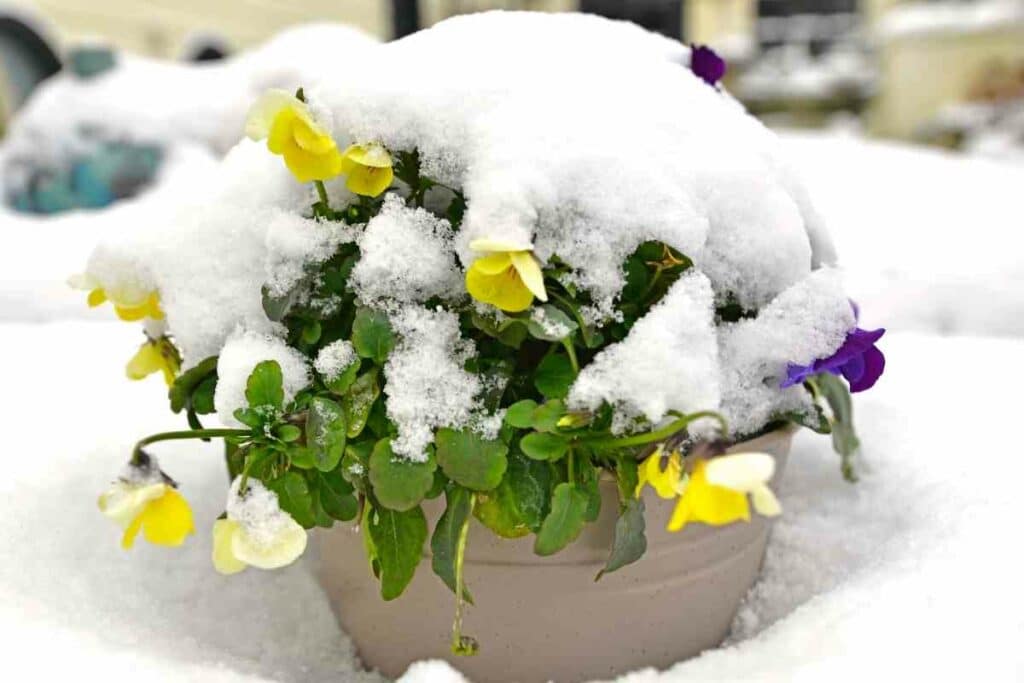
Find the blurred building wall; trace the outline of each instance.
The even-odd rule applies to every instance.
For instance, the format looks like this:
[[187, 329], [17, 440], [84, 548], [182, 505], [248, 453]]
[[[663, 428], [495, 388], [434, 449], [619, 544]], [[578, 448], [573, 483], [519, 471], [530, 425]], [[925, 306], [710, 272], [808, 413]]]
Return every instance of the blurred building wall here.
[[917, 28], [911, 24], [892, 23], [895, 13], [883, 16], [877, 26], [876, 39], [880, 71], [879, 90], [870, 110], [869, 129], [873, 134], [907, 139], [917, 137], [943, 107], [969, 100], [992, 71], [1024, 63], [1024, 2], [1020, 2], [1020, 15], [1010, 14], [984, 22], [984, 16], [972, 14], [972, 5], [964, 6], [964, 17], [959, 21], [953, 13], [931, 25], [922, 20]]

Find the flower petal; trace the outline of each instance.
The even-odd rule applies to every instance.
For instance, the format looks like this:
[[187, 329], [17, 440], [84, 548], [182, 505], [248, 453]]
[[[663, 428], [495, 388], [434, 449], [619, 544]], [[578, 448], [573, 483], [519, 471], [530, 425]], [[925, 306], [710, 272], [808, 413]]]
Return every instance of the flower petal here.
[[770, 480], [774, 473], [775, 465], [774, 459], [771, 455], [764, 453], [737, 453], [714, 458], [707, 462], [705, 473], [708, 483], [735, 491], [746, 493]]
[[215, 570], [219, 573], [226, 575], [236, 574], [244, 570], [249, 565], [235, 557], [232, 551], [233, 538], [240, 529], [239, 523], [233, 520], [225, 519], [219, 519], [214, 522], [212, 531], [213, 539], [212, 560]]
[[485, 275], [500, 275], [513, 266], [511, 256], [507, 253], [494, 253], [477, 259], [471, 264], [470, 269]]
[[267, 90], [249, 109], [245, 126], [245, 135], [253, 140], [260, 140], [268, 137], [272, 127], [279, 114], [289, 106], [302, 106], [302, 102], [288, 92], [278, 89]]
[[349, 191], [358, 195], [370, 197], [377, 197], [390, 187], [394, 177], [393, 169], [389, 166], [357, 165], [349, 171], [346, 181], [346, 186]]
[[143, 344], [129, 361], [126, 366], [126, 374], [129, 379], [136, 380], [141, 380], [153, 373], [163, 370], [165, 365], [164, 359], [156, 345], [148, 341]]
[[469, 246], [471, 250], [479, 252], [501, 252], [532, 251], [532, 245], [487, 238], [478, 238], [470, 242]]
[[782, 511], [781, 505], [775, 495], [765, 483], [751, 490], [752, 499], [755, 510], [760, 514], [767, 517], [772, 517], [780, 515]]
[[865, 365], [863, 375], [856, 381], [850, 383], [850, 389], [851, 393], [857, 393], [871, 388], [877, 381], [884, 372], [885, 364], [885, 356], [877, 347], [873, 346], [864, 353], [864, 361]]
[[193, 516], [189, 504], [177, 491], [169, 486], [163, 496], [149, 503], [140, 517], [142, 519], [144, 536], [150, 543], [166, 546], [179, 546], [183, 544], [186, 537], [194, 532]]
[[236, 558], [245, 563], [262, 569], [276, 569], [292, 563], [304, 552], [307, 542], [307, 531], [289, 517], [287, 525], [268, 543], [255, 543], [243, 527], [234, 535], [231, 542], [232, 552]]
[[391, 156], [385, 147], [376, 143], [370, 143], [368, 144], [355, 144], [351, 145], [344, 151], [343, 156], [350, 161], [357, 165], [376, 168], [390, 168], [394, 165]]
[[545, 289], [543, 275], [540, 265], [531, 252], [525, 251], [509, 252], [512, 263], [526, 287], [541, 301], [547, 301], [548, 297]]

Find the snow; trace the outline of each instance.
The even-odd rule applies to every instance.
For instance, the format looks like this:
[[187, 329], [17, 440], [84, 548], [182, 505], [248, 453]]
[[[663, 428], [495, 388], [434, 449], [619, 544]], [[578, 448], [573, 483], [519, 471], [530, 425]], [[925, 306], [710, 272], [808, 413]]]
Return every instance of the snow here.
[[322, 348], [319, 352], [314, 362], [314, 369], [321, 375], [325, 382], [331, 382], [339, 377], [357, 358], [354, 348], [349, 340], [338, 340]]
[[1024, 4], [1018, 0], [979, 0], [972, 2], [960, 2], [945, 0], [940, 2], [914, 3], [889, 9], [881, 19], [875, 31], [879, 39], [886, 40], [925, 37], [942, 33], [962, 34], [1024, 25]]
[[721, 357], [722, 414], [727, 418], [733, 435], [753, 434], [775, 416], [792, 411], [812, 410], [808, 393], [798, 386], [779, 390], [788, 363], [803, 365], [835, 353], [855, 323], [853, 308], [844, 297], [839, 271], [827, 268], [818, 271], [786, 291], [759, 312], [756, 318], [744, 320], [722, 326], [719, 331], [719, 346]]
[[[685, 274], [671, 288], [659, 304], [633, 326], [625, 340], [602, 351], [581, 372], [571, 389], [568, 402], [571, 408], [597, 410], [605, 401], [617, 407], [619, 422], [642, 416], [656, 425], [671, 410], [687, 413], [719, 409], [718, 344], [714, 327], [714, 297], [708, 278], [700, 273]], [[618, 424], [620, 432], [626, 424]]]
[[395, 454], [417, 461], [427, 460], [426, 448], [433, 440], [434, 430], [439, 427], [461, 428], [469, 424], [478, 408], [477, 396], [481, 393], [483, 386], [480, 378], [464, 369], [465, 361], [476, 353], [472, 342], [460, 338], [458, 317], [453, 313], [438, 309], [433, 311], [410, 304], [389, 317], [400, 342], [388, 357], [384, 370], [386, 380], [387, 414], [397, 427], [399, 435], [392, 441], [392, 449]]
[[409, 208], [397, 194], [391, 194], [386, 198], [381, 212], [370, 220], [358, 241], [361, 254], [348, 282], [363, 303], [371, 304], [389, 300], [405, 302], [424, 301], [434, 297], [457, 298], [464, 293], [461, 273], [457, 266], [451, 244], [453, 235], [450, 224], [422, 208]]
[[241, 476], [231, 483], [225, 509], [228, 519], [238, 522], [242, 527], [248, 541], [258, 548], [269, 548], [280, 535], [296, 526], [296, 522], [280, 509], [277, 494], [270, 491], [258, 480], [254, 479], [247, 480], [244, 494], [240, 495]]
[[[940, 679], [969, 673], [991, 680], [1011, 680], [1019, 674], [1022, 615], [1024, 556], [1012, 543], [1023, 464], [996, 425], [1012, 423], [1016, 410], [1013, 389], [1024, 377], [1006, 361], [1024, 354], [1024, 340], [892, 333], [885, 338], [890, 370], [875, 389], [857, 397], [856, 415], [865, 450], [861, 483], [845, 484], [826, 438], [801, 432], [778, 493], [785, 512], [776, 524], [762, 577], [737, 620], [731, 644], [679, 665], [663, 676], [639, 671], [626, 681], [759, 680], [847, 680], [897, 676]], [[216, 575], [210, 563], [210, 527], [222, 508], [227, 480], [218, 447], [198, 442], [159, 444], [151, 447], [195, 510], [197, 531], [180, 550], [138, 544], [130, 553], [118, 548], [119, 531], [95, 509], [95, 498], [127, 459], [133, 439], [152, 431], [180, 428], [181, 419], [165, 410], [165, 388], [159, 380], [132, 383], [121, 379], [122, 364], [136, 343], [131, 325], [68, 322], [43, 325], [9, 323], [0, 326], [0, 349], [6, 381], [20, 389], [0, 396], [0, 409], [20, 426], [8, 435], [0, 536], [14, 561], [0, 564], [0, 629], [9, 675], [47, 679], [101, 669], [107, 681], [136, 680], [139, 669], [167, 681], [374, 681], [355, 672], [350, 643], [339, 630], [305, 560], [278, 572], [248, 572], [227, 578]], [[52, 387], [38, 380], [37, 366], [24, 359], [46, 360], [53, 377], [75, 377], [64, 385], [62, 401], [77, 408], [61, 413], [61, 430], [54, 433], [52, 412], [34, 409], [52, 400]], [[437, 662], [419, 664], [408, 680], [458, 680]], [[933, 391], [935, 372], [956, 359], [970, 359], [971, 372], [942, 374], [942, 391]], [[950, 428], [950, 396], [987, 398], [955, 403], [956, 423], [989, 428]], [[67, 353], [67, 339], [75, 339], [76, 353]]]
[[255, 366], [264, 361], [272, 360], [279, 363], [282, 373], [285, 404], [310, 383], [309, 367], [306, 358], [296, 350], [286, 345], [284, 341], [276, 337], [249, 332], [240, 332], [229, 337], [220, 354], [217, 365], [218, 377], [214, 400], [219, 418], [223, 423], [233, 426], [244, 426], [234, 418], [234, 412], [240, 408], [249, 407], [245, 392], [248, 378]]
[[885, 326], [945, 333], [967, 333], [1024, 336], [1024, 261], [1020, 257], [1021, 217], [1019, 195], [1024, 183], [1024, 166], [990, 160], [970, 158], [936, 150], [827, 134], [790, 132], [782, 136], [784, 149], [805, 180], [834, 237], [846, 277], [847, 292], [860, 304], [866, 328]]

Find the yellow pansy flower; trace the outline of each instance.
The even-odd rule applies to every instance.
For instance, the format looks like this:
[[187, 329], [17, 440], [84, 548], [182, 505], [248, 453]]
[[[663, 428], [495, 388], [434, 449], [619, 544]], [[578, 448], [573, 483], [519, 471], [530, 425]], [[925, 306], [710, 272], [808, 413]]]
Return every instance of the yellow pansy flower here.
[[686, 487], [686, 481], [683, 476], [682, 457], [678, 451], [673, 452], [667, 459], [666, 467], [662, 469], [663, 450], [660, 445], [655, 452], [641, 463], [638, 469], [638, 483], [635, 494], [638, 498], [645, 484], [650, 485], [662, 499], [670, 499], [682, 494]]
[[130, 481], [122, 479], [113, 484], [99, 499], [98, 504], [102, 513], [123, 528], [122, 547], [128, 549], [132, 547], [140, 529], [149, 543], [166, 546], [181, 546], [188, 535], [194, 532], [192, 512], [187, 502], [174, 487], [163, 481]]
[[644, 484], [650, 484], [662, 499], [680, 495], [667, 527], [668, 531], [679, 531], [692, 521], [718, 526], [742, 520], [750, 521], [750, 513], [747, 495], [751, 496], [756, 511], [763, 516], [776, 516], [781, 513], [781, 506], [768, 485], [774, 471], [774, 459], [766, 453], [747, 453], [731, 454], [697, 462], [688, 478], [683, 477], [681, 460], [678, 453], [673, 453], [665, 470], [661, 469], [661, 449], [641, 463], [638, 471], [640, 483], [636, 492], [638, 497]]
[[371, 197], [377, 197], [391, 185], [394, 176], [392, 159], [385, 147], [376, 143], [353, 144], [342, 153], [341, 172], [347, 175], [346, 186], [353, 194]]
[[776, 465], [772, 456], [764, 453], [738, 453], [700, 461], [695, 466], [685, 491], [680, 497], [667, 527], [669, 531], [680, 531], [690, 520], [716, 526], [728, 524], [740, 520], [749, 521], [750, 515], [747, 494], [751, 495], [756, 512], [765, 516], [776, 516], [781, 514], [781, 507], [777, 499], [768, 486]]
[[215, 569], [222, 574], [228, 575], [240, 572], [250, 565], [262, 569], [276, 569], [290, 564], [303, 554], [307, 544], [307, 531], [283, 511], [272, 533], [255, 534], [250, 532], [244, 524], [231, 518], [219, 519], [213, 525], [213, 545], [212, 558]]
[[519, 312], [529, 308], [535, 296], [542, 301], [547, 301], [547, 295], [539, 262], [533, 255], [531, 246], [514, 244], [488, 239], [478, 239], [470, 243], [471, 250], [487, 253], [472, 263], [466, 274], [466, 287], [471, 296], [476, 300], [493, 305], [506, 312]]
[[161, 306], [159, 293], [155, 290], [149, 290], [130, 285], [124, 285], [113, 288], [104, 288], [97, 279], [88, 274], [81, 274], [71, 277], [68, 282], [73, 288], [89, 291], [87, 302], [90, 307], [97, 307], [110, 300], [116, 314], [122, 321], [133, 322], [145, 319], [162, 320], [165, 316]]
[[248, 114], [245, 131], [249, 138], [255, 140], [266, 139], [268, 148], [272, 153], [283, 156], [286, 166], [300, 182], [330, 179], [340, 174], [342, 169], [342, 158], [334, 140], [328, 132], [314, 120], [306, 103], [284, 90], [270, 89], [251, 108]]
[[162, 372], [165, 381], [168, 386], [172, 386], [180, 369], [181, 358], [176, 348], [167, 336], [163, 336], [158, 339], [147, 339], [126, 365], [126, 375], [132, 380], [140, 380], [156, 372]]

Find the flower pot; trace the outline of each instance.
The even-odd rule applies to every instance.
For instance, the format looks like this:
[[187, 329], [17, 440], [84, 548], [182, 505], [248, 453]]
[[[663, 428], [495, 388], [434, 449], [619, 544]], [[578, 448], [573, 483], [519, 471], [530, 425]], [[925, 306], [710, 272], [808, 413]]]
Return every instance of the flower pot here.
[[[464, 573], [476, 605], [467, 607], [463, 631], [479, 640], [481, 649], [475, 657], [456, 657], [449, 650], [454, 595], [430, 569], [430, 557], [425, 557], [407, 591], [394, 602], [383, 602], [365, 558], [361, 537], [347, 526], [319, 534], [319, 578], [345, 631], [351, 636], [365, 665], [394, 678], [420, 659], [445, 659], [474, 681], [570, 681], [611, 678], [645, 666], [666, 667], [721, 643], [742, 600], [760, 572], [771, 523], [754, 513], [750, 522], [714, 527], [693, 523], [677, 534], [664, 530], [675, 502], [658, 498], [650, 489], [645, 490], [648, 550], [641, 560], [595, 582], [594, 577], [605, 564], [611, 545], [618, 508], [616, 486], [610, 482], [604, 486], [600, 519], [585, 528], [578, 540], [553, 557], [535, 556], [532, 536], [514, 540], [501, 539], [474, 520], [471, 525]], [[775, 455], [779, 479], [794, 431], [786, 428], [738, 445], [732, 451], [763, 451]], [[431, 529], [443, 510], [443, 498], [423, 504]]]

